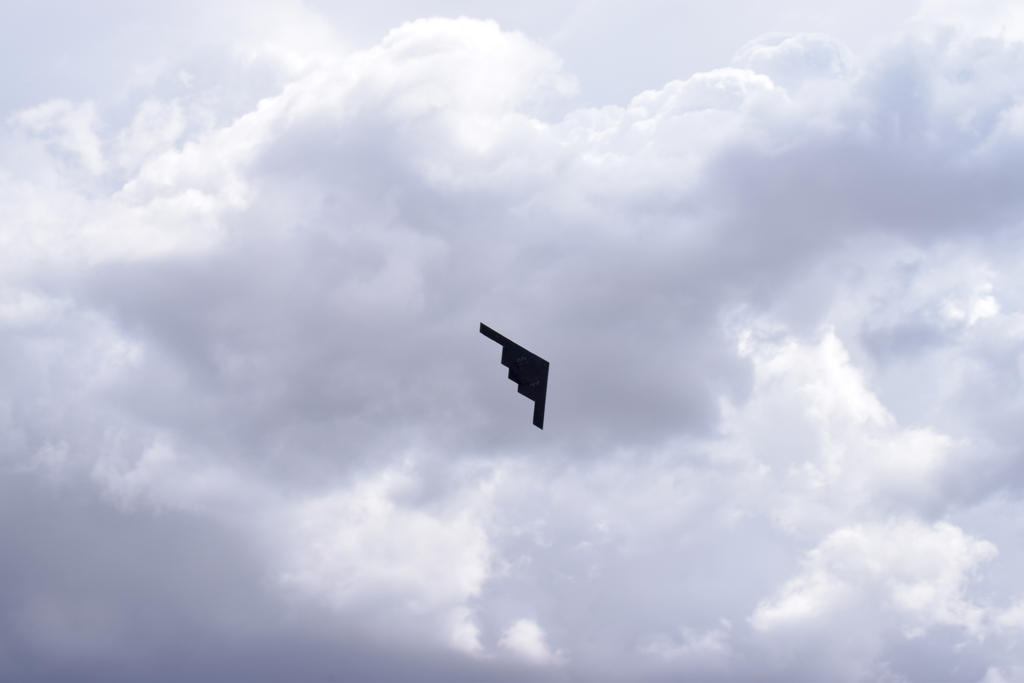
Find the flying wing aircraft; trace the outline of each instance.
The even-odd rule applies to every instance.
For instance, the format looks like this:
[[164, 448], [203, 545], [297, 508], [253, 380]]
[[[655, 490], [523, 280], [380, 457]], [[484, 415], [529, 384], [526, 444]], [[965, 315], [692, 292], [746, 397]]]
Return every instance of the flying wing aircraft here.
[[535, 354], [505, 337], [484, 324], [480, 323], [480, 332], [490, 339], [502, 345], [501, 364], [509, 368], [508, 378], [518, 384], [518, 392], [534, 401], [533, 424], [537, 427], [543, 429], [549, 363]]

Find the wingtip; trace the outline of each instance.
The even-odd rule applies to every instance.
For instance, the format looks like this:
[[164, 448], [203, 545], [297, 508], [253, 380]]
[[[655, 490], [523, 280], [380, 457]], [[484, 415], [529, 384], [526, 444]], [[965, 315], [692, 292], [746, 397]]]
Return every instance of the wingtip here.
[[542, 430], [543, 430], [544, 420], [544, 401], [542, 398], [540, 402], [535, 401], [533, 420], [533, 425]]
[[481, 322], [479, 331], [486, 337], [504, 346], [505, 344], [510, 343], [508, 339], [488, 326]]

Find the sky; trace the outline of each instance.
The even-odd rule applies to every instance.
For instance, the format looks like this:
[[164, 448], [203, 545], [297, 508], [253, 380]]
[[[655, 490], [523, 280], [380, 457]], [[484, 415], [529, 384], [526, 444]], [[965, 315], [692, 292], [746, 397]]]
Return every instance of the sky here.
[[[0, 679], [22, 681], [252, 681], [1021, 683], [1024, 674], [1024, 354], [1024, 7], [994, 0], [629, 2], [272, 2], [45, 2], [6, 3], [0, 34], [0, 520]], [[481, 321], [551, 362], [544, 430], [531, 426], [532, 404], [516, 392]]]

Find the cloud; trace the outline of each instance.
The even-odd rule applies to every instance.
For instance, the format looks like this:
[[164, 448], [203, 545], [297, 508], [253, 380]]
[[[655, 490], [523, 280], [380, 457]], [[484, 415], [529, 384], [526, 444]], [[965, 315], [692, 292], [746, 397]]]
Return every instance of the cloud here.
[[96, 112], [93, 103], [89, 102], [75, 105], [66, 100], [52, 100], [18, 113], [11, 119], [14, 125], [26, 129], [37, 137], [48, 138], [58, 151], [69, 153], [88, 173], [97, 174], [103, 171], [105, 164], [100, 147], [100, 141], [94, 129], [96, 124]]
[[[486, 511], [485, 506], [464, 500], [444, 500], [442, 511], [409, 503], [416, 501], [414, 488], [420, 484], [402, 470], [382, 472], [374, 481], [362, 481], [351, 491], [335, 491], [322, 498], [303, 501], [285, 517], [288, 542], [282, 578], [284, 584], [317, 600], [325, 600], [341, 608], [363, 613], [364, 630], [376, 629], [392, 637], [403, 629], [396, 628], [395, 619], [404, 620], [406, 610], [420, 623], [433, 614], [441, 627], [450, 629], [440, 642], [470, 652], [480, 651], [479, 632], [467, 605], [489, 577], [491, 549], [479, 519]], [[381, 605], [401, 606], [397, 614], [390, 608], [381, 612]], [[421, 638], [418, 627], [408, 637]]]
[[503, 648], [531, 662], [541, 664], [556, 662], [559, 658], [557, 654], [550, 651], [545, 641], [545, 634], [537, 623], [529, 619], [519, 619], [508, 628], [499, 640], [498, 645]]
[[[791, 625], [808, 623], [855, 604], [876, 602], [885, 610], [892, 610], [909, 623], [909, 635], [919, 635], [930, 626], [949, 623], [977, 633], [981, 626], [982, 609], [964, 600], [963, 591], [968, 576], [979, 564], [995, 558], [996, 548], [990, 543], [968, 537], [959, 529], [943, 522], [928, 528], [916, 522], [894, 522], [884, 526], [843, 528], [833, 532], [806, 557], [804, 571], [785, 585], [777, 598], [760, 604], [750, 619], [756, 629], [777, 630]], [[881, 592], [867, 599], [858, 591]]]
[[938, 24], [965, 28], [975, 35], [983, 35], [1012, 40], [1020, 40], [1024, 26], [1024, 15], [1016, 5], [990, 0], [975, 3], [969, 3], [962, 0], [926, 0], [921, 3], [915, 14], [915, 19], [926, 27]]
[[[638, 92], [624, 106], [573, 107], [577, 81], [556, 51], [490, 20], [426, 18], [399, 25], [369, 48], [350, 51], [311, 10], [292, 5], [268, 15], [237, 17], [225, 47], [174, 56], [126, 91], [43, 99], [4, 117], [0, 241], [0, 468], [10, 546], [0, 557], [10, 582], [0, 589], [0, 670], [16, 678], [216, 677], [262, 680], [335, 674], [387, 680], [551, 680], [566, 676], [598, 680], [1013, 680], [1020, 595], [998, 574], [1019, 567], [1006, 520], [1020, 490], [1021, 326], [1019, 209], [1019, 46], [956, 32], [908, 35], [865, 55], [824, 34], [766, 34], [741, 46], [732, 63]], [[529, 405], [493, 377], [494, 348], [475, 332], [481, 320], [523, 342], [552, 363], [546, 430], [528, 427]]]
[[[803, 671], [829, 671], [841, 680], [882, 679], [913, 680], [930, 675], [925, 652], [941, 647], [943, 628], [953, 628], [961, 635], [948, 637], [966, 652], [959, 657], [968, 670], [977, 667], [969, 645], [986, 637], [991, 616], [988, 606], [968, 598], [968, 587], [976, 581], [982, 566], [997, 557], [995, 545], [972, 537], [951, 524], [940, 522], [929, 526], [916, 521], [890, 520], [884, 524], [851, 526], [837, 529], [806, 554], [800, 573], [785, 583], [773, 596], [761, 602], [750, 616], [750, 624], [772, 643], [771, 659], [777, 661], [802, 661]], [[842, 632], [843, 638], [820, 635]]]
[[736, 54], [735, 61], [756, 72], [766, 74], [775, 82], [787, 87], [800, 86], [804, 81], [815, 79], [840, 82], [851, 77], [855, 69], [853, 53], [841, 43], [826, 35], [806, 34], [789, 35], [785, 34], [763, 36], [743, 46]]
[[1009, 683], [1022, 679], [1022, 673], [1020, 669], [1016, 667], [1010, 670], [993, 667], [987, 670], [984, 677], [979, 683]]
[[699, 661], [703, 659], [709, 659], [717, 663], [730, 655], [729, 639], [731, 624], [724, 619], [722, 624], [705, 632], [695, 632], [691, 629], [683, 628], [679, 638], [674, 638], [665, 634], [657, 635], [643, 649], [648, 653], [667, 660]]

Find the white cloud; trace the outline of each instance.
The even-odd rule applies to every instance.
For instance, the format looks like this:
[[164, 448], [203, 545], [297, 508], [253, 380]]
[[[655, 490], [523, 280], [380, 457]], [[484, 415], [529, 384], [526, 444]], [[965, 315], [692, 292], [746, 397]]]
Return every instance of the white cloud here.
[[1016, 666], [1006, 668], [994, 667], [987, 669], [984, 676], [978, 683], [1018, 683], [1024, 680], [1024, 667]]
[[185, 131], [185, 115], [180, 105], [176, 102], [164, 102], [157, 100], [147, 100], [140, 105], [130, 125], [118, 134], [117, 144], [118, 150], [117, 155], [120, 166], [134, 169], [146, 156], [155, 151], [163, 152], [173, 147]]
[[[823, 332], [815, 342], [803, 343], [765, 323], [740, 331], [739, 352], [753, 360], [755, 376], [754, 390], [741, 410], [728, 413], [722, 427], [730, 437], [722, 451], [766, 468], [777, 493], [770, 512], [782, 526], [795, 532], [821, 531], [850, 517], [894, 509], [915, 509], [932, 504], [943, 495], [956, 443], [950, 437], [931, 428], [901, 425], [868, 387], [833, 328]], [[820, 585], [822, 591], [831, 592], [827, 582]]]
[[58, 151], [72, 154], [86, 171], [92, 174], [102, 173], [106, 165], [99, 138], [95, 131], [97, 115], [94, 103], [88, 102], [77, 104], [58, 98], [17, 113], [10, 118], [10, 122], [44, 139], [54, 145]]
[[688, 662], [709, 660], [719, 664], [732, 653], [729, 644], [731, 625], [726, 619], [720, 626], [704, 631], [697, 631], [687, 628], [681, 630], [678, 638], [662, 634], [651, 639], [641, 650], [655, 657], [671, 661], [680, 660]]
[[540, 664], [547, 664], [559, 662], [562, 658], [559, 653], [551, 651], [546, 643], [545, 633], [537, 623], [530, 619], [523, 618], [514, 622], [504, 633], [499, 641], [499, 646], [533, 663]]
[[986, 35], [1008, 40], [1020, 41], [1024, 36], [1024, 12], [1018, 4], [1001, 0], [981, 0], [976, 2], [964, 0], [922, 0], [914, 18], [926, 27], [938, 24], [957, 27], [976, 35]]
[[451, 636], [451, 645], [459, 650], [472, 655], [477, 655], [483, 653], [483, 647], [480, 641], [480, 629], [473, 620], [471, 612], [468, 608], [458, 608], [452, 613]]
[[[101, 491], [104, 525], [54, 516], [53, 537], [98, 538], [109, 527], [130, 540], [193, 523], [167, 546], [198, 554], [220, 530], [253, 553], [203, 565], [212, 576], [222, 567], [244, 594], [232, 602], [199, 581], [160, 595], [201, 629], [224, 629], [236, 652], [263, 649], [246, 618], [222, 615], [250, 602], [261, 619], [286, 602], [281, 649], [334, 665], [335, 638], [367, 637], [364, 670], [407, 661], [442, 680], [477, 680], [546, 667], [587, 679], [637, 680], [646, 674], [731, 680], [930, 680], [922, 650], [961, 680], [1011, 680], [1020, 597], [1004, 586], [984, 601], [972, 589], [1015, 559], [985, 539], [1003, 523], [994, 512], [959, 521], [980, 503], [1019, 491], [1024, 328], [1018, 221], [1020, 50], [961, 34], [913, 37], [856, 57], [836, 38], [807, 32], [763, 36], [741, 46], [734, 62], [641, 90], [624, 105], [572, 109], [575, 80], [553, 49], [490, 21], [425, 19], [400, 25], [368, 49], [349, 53], [317, 14], [290, 4], [268, 14], [241, 17], [223, 50], [142, 65], [131, 95], [49, 99], [8, 116], [3, 134], [0, 243], [0, 463], [69, 494], [58, 505]], [[129, 634], [141, 589], [96, 591], [108, 604], [77, 599], [107, 577], [156, 575], [160, 557], [138, 554], [138, 567], [99, 567], [81, 584], [34, 575], [44, 568], [74, 564], [80, 545], [57, 542], [59, 562], [19, 535], [11, 555], [17, 581], [62, 584], [58, 601], [9, 588], [18, 619], [0, 618], [6, 663], [33, 656], [35, 645], [96, 657]], [[525, 404], [502, 379], [493, 348], [474, 333], [482, 319], [552, 360], [548, 427], [531, 431]], [[76, 644], [62, 628], [94, 613], [108, 628], [96, 643]], [[14, 494], [12, 506], [42, 505], [11, 483]], [[944, 647], [949, 630], [967, 645]]]
[[850, 50], [841, 43], [827, 35], [813, 34], [784, 35], [770, 34], [759, 38], [743, 46], [737, 53], [734, 61], [757, 72], [766, 74], [775, 81], [788, 87], [797, 86], [810, 79], [821, 79], [841, 82], [855, 73], [855, 59]]
[[980, 636], [985, 610], [968, 599], [966, 591], [972, 577], [980, 565], [993, 559], [998, 552], [991, 543], [970, 537], [953, 525], [941, 522], [928, 526], [915, 521], [895, 521], [882, 525], [859, 525], [835, 530], [806, 555], [801, 573], [783, 586], [778, 595], [761, 603], [750, 618], [756, 629], [771, 631], [794, 625], [802, 626], [853, 611], [878, 609], [884, 619], [895, 619], [888, 625], [901, 628], [907, 636], [914, 637], [937, 625], [954, 625]]
[[[439, 612], [450, 622], [452, 644], [459, 649], [472, 652], [480, 649], [479, 630], [471, 620], [466, 601], [478, 595], [489, 574], [492, 550], [479, 519], [486, 510], [470, 497], [445, 501], [441, 510], [422, 509], [402, 502], [403, 497], [415, 495], [416, 480], [400, 469], [387, 470], [357, 484], [353, 488], [302, 501], [286, 518], [287, 555], [284, 559], [283, 582], [318, 599], [329, 601], [339, 606], [373, 610], [375, 604], [397, 602], [414, 617]], [[390, 618], [368, 617], [384, 633], [394, 629]]]

